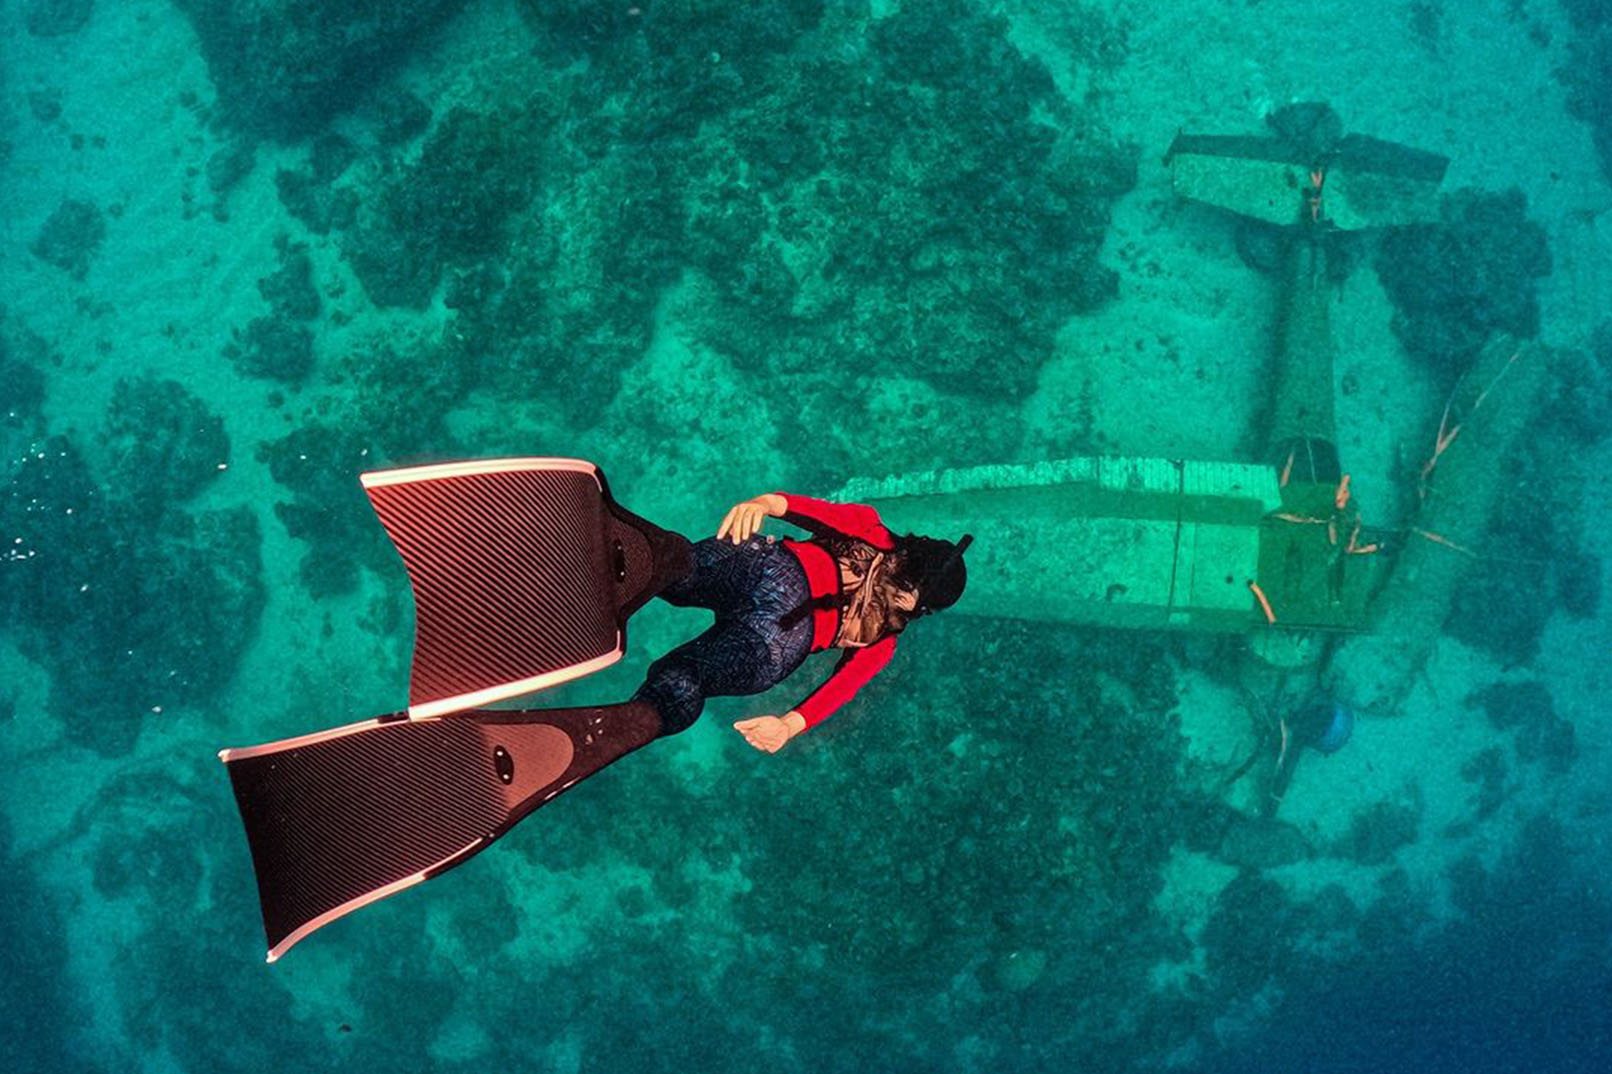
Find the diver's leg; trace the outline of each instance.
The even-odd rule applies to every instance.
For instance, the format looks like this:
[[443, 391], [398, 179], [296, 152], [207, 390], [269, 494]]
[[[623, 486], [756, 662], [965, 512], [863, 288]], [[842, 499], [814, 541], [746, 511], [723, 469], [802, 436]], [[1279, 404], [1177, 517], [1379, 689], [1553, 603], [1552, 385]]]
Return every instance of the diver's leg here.
[[753, 588], [751, 608], [745, 617], [768, 644], [771, 672], [775, 681], [781, 681], [795, 670], [810, 653], [814, 634], [813, 616], [807, 614], [786, 629], [781, 624], [782, 620], [811, 598], [810, 582], [798, 558], [784, 546], [773, 544], [760, 561], [759, 577]]
[[691, 569], [682, 577], [661, 590], [657, 595], [662, 599], [676, 606], [691, 607], [710, 607], [710, 592], [713, 579], [719, 575], [721, 562], [725, 554], [720, 545], [727, 542], [718, 542], [713, 538], [706, 538], [691, 544]]
[[650, 700], [661, 713], [664, 734], [676, 734], [694, 723], [709, 696], [746, 696], [767, 690], [791, 674], [811, 651], [812, 624], [809, 616], [784, 629], [778, 622], [782, 614], [810, 596], [806, 578], [795, 556], [782, 547], [754, 549], [742, 562], [744, 570], [731, 570], [726, 579], [733, 584], [742, 578], [747, 584], [719, 593], [724, 603], [747, 609], [742, 616], [725, 616], [705, 632], [654, 662], [633, 700]]
[[660, 714], [663, 735], [675, 734], [691, 726], [701, 712], [707, 696], [732, 695], [758, 692], [772, 683], [755, 686], [760, 669], [766, 667], [768, 651], [765, 642], [749, 625], [734, 619], [724, 619], [654, 662], [632, 701], [650, 701]]
[[[762, 553], [768, 546], [764, 539], [754, 537], [737, 545], [728, 540], [709, 537], [692, 544], [692, 569], [685, 575], [659, 592], [659, 596], [673, 605], [702, 607], [721, 614], [739, 614], [751, 608], [751, 596], [760, 577]], [[778, 552], [793, 559], [793, 554], [779, 547]]]

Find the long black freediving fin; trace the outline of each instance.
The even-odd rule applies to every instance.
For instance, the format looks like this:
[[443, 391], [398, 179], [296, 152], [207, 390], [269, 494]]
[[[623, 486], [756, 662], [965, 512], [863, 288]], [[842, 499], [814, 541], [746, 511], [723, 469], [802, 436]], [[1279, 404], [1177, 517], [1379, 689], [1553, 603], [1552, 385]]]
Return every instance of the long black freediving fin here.
[[409, 696], [409, 715], [421, 717], [486, 705], [582, 677], [618, 661], [625, 651], [627, 619], [650, 597], [690, 569], [693, 554], [687, 538], [655, 526], [614, 503], [600, 468], [586, 460], [559, 458], [507, 458], [431, 465], [365, 473], [360, 480], [403, 560], [416, 598], [416, 635]]
[[400, 713], [265, 745], [222, 751], [251, 848], [271, 962], [312, 931], [358, 908], [446, 871], [485, 848], [521, 819], [570, 786], [657, 737], [662, 729], [658, 712], [648, 701], [632, 701], [608, 706], [517, 711], [480, 710], [414, 719]]

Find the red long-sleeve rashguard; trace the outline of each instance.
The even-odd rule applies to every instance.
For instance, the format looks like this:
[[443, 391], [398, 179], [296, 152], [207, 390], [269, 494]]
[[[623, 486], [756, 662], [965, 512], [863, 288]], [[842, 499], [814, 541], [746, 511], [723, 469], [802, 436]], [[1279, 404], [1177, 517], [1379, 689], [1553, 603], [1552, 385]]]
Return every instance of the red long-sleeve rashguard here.
[[[828, 680], [795, 707], [809, 729], [836, 711], [889, 662], [896, 646], [896, 635], [887, 635], [871, 645], [846, 650]], [[881, 550], [892, 550], [895, 540], [872, 507], [860, 504], [840, 504], [811, 497], [777, 492], [786, 502], [784, 520], [818, 535], [836, 533], [865, 540]], [[820, 545], [786, 538], [782, 543], [800, 560], [809, 581], [812, 598], [840, 592], [839, 569], [832, 555]], [[839, 611], [833, 608], [818, 608], [812, 612], [814, 628], [811, 652], [831, 647], [839, 629]]]

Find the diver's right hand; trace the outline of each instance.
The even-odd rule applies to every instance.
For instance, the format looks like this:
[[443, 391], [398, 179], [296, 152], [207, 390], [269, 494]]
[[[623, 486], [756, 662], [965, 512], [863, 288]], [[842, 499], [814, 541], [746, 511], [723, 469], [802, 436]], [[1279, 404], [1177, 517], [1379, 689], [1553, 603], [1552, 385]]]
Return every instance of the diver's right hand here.
[[769, 715], [734, 722], [733, 727], [741, 733], [749, 744], [758, 749], [774, 754], [791, 739], [796, 732], [789, 726], [784, 718]]
[[716, 534], [717, 540], [729, 535], [733, 543], [739, 544], [760, 530], [766, 516], [782, 516], [785, 505], [783, 498], [774, 494], [764, 494], [735, 506], [728, 512]]

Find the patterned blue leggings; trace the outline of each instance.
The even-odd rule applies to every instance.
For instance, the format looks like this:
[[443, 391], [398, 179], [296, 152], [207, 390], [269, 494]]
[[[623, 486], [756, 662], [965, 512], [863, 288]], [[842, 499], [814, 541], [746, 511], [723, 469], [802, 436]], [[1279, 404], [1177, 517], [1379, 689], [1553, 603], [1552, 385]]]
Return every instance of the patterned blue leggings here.
[[706, 538], [692, 544], [694, 566], [689, 575], [662, 590], [658, 595], [674, 605], [704, 607], [716, 612], [716, 624], [654, 662], [633, 700], [649, 700], [660, 710], [664, 734], [675, 734], [694, 724], [708, 696], [736, 696], [760, 693], [787, 678], [809, 655], [813, 632], [812, 617], [808, 615], [786, 630], [778, 624], [780, 617], [810, 597], [808, 579], [797, 558], [781, 544], [754, 535], [737, 546], [727, 539]]

